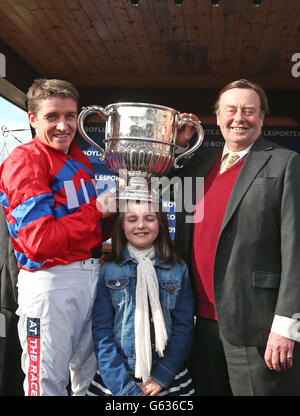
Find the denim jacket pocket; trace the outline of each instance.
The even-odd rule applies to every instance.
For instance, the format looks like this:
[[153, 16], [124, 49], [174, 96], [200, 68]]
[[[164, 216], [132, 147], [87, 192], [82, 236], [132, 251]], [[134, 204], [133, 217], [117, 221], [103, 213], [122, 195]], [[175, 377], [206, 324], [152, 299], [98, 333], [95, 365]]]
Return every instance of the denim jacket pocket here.
[[129, 298], [129, 280], [128, 278], [124, 279], [120, 278], [118, 279], [112, 279], [106, 280], [106, 286], [109, 290], [111, 294], [113, 304], [116, 306], [125, 303]]
[[181, 284], [179, 281], [159, 281], [160, 296], [161, 304], [167, 308], [168, 309], [174, 309], [178, 292], [180, 290]]

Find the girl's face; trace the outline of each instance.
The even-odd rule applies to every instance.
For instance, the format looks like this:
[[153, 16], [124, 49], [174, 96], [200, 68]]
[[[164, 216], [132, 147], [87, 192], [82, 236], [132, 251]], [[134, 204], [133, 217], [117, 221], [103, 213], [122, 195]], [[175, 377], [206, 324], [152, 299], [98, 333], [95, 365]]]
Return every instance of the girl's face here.
[[159, 232], [159, 223], [157, 215], [153, 210], [151, 212], [151, 204], [144, 202], [138, 203], [131, 201], [133, 202], [128, 202], [126, 211], [124, 214], [123, 224], [125, 236], [132, 246], [140, 250], [144, 250], [150, 248], [153, 244], [157, 237]]

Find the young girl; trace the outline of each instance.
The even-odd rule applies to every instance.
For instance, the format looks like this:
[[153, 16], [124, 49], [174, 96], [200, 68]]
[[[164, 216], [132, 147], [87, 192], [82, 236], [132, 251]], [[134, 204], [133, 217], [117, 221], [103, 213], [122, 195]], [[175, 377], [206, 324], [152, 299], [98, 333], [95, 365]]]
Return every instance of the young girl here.
[[112, 235], [112, 257], [101, 268], [93, 314], [93, 336], [99, 369], [88, 391], [87, 395], [118, 396], [192, 395], [194, 392], [189, 374], [184, 365], [189, 352], [193, 334], [193, 297], [186, 265], [177, 256], [169, 235], [167, 215], [160, 207], [147, 202], [129, 201], [123, 212], [118, 213]]

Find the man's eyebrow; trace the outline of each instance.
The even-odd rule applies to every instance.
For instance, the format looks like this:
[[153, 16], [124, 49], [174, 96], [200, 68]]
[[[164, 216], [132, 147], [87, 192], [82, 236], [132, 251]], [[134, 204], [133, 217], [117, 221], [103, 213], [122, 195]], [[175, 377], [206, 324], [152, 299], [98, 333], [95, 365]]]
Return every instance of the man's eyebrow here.
[[43, 117], [47, 117], [52, 115], [56, 115], [58, 113], [55, 111], [50, 111], [46, 113], [43, 115]]
[[[55, 110], [51, 111], [51, 110], [44, 115], [46, 116], [51, 115], [55, 115], [59, 113], [59, 111]], [[68, 111], [63, 114], [69, 115], [72, 114], [72, 115], [76, 115], [78, 113], [75, 111]]]
[[[255, 108], [256, 106], [252, 104], [247, 104], [243, 106], [241, 107], [243, 108]], [[237, 106], [238, 105], [230, 104], [226, 104], [225, 107], [230, 108], [236, 108]]]

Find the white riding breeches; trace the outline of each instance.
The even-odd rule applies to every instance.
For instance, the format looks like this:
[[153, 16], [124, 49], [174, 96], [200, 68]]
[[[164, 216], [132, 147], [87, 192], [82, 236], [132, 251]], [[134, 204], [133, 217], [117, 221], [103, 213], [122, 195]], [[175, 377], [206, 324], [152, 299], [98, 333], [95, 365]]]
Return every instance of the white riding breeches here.
[[83, 260], [64, 265], [55, 266], [48, 269], [32, 272], [21, 270], [18, 277], [18, 301], [19, 307], [17, 311], [19, 318], [18, 330], [22, 349], [22, 368], [25, 374], [24, 389], [25, 395], [63, 396], [68, 394], [67, 387], [70, 380], [72, 394], [84, 396], [97, 370], [97, 361], [92, 340], [91, 325], [91, 317], [100, 265], [98, 259]]

